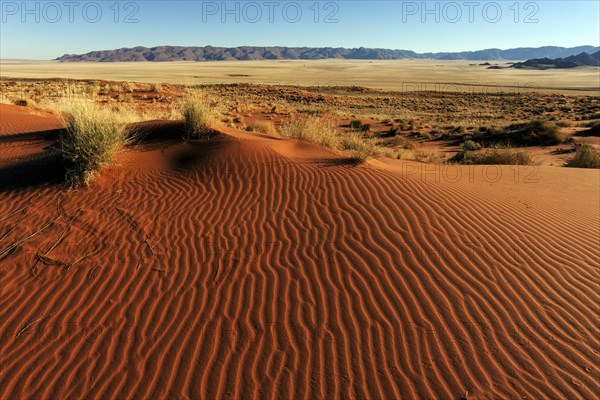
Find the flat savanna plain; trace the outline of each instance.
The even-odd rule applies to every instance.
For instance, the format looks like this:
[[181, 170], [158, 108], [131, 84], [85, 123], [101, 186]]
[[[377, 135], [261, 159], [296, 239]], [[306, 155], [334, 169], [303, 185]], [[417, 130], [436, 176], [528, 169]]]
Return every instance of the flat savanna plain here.
[[[2, 66], [0, 117], [0, 370], [0, 398], [144, 398], [201, 399], [241, 398], [330, 399], [340, 398], [399, 399], [594, 398], [600, 390], [599, 294], [600, 170], [564, 167], [584, 145], [597, 148], [600, 105], [590, 70], [529, 72], [548, 75], [535, 81], [553, 89], [517, 90], [407, 91], [385, 85], [386, 76], [359, 72], [370, 62], [260, 63], [253, 63], [160, 64], [115, 65], [39, 63], [49, 67]], [[138, 137], [86, 186], [74, 189], [64, 186], [57, 141], [63, 127], [57, 105], [74, 92], [128, 119]], [[217, 113], [216, 132], [202, 139], [183, 141], [179, 101], [199, 90]], [[372, 150], [365, 162], [357, 164], [349, 148], [327, 148], [283, 135], [289, 122], [307, 119], [318, 122], [343, 142], [349, 137]], [[534, 158], [524, 165], [466, 165], [455, 157], [466, 153], [467, 141], [472, 156], [496, 149], [526, 151]], [[328, 82], [337, 69], [356, 69], [356, 81], [313, 85], [313, 78]], [[291, 64], [290, 82], [278, 82], [272, 71]], [[259, 74], [280, 84], [238, 83], [247, 77]], [[514, 72], [465, 65], [480, 74]], [[428, 82], [437, 82], [435, 64], [453, 64], [431, 61]], [[373, 62], [375, 66], [412, 65], [408, 63]], [[456, 77], [441, 73], [439, 80], [449, 82]], [[315, 68], [309, 73], [302, 79], [301, 68]]]
[[[150, 83], [160, 83], [165, 82], [189, 85], [231, 83], [259, 83], [281, 85], [320, 86], [357, 86], [398, 91], [433, 90], [486, 93], [499, 92], [525, 92], [529, 91], [600, 95], [597, 68], [579, 68], [567, 70], [554, 70], [490, 69], [482, 62], [472, 61], [416, 60], [373, 61], [367, 60], [320, 60], [252, 61], [136, 63], [66, 63], [43, 61], [4, 61], [0, 62], [3, 77], [93, 79], [121, 81], [129, 80]], [[498, 66], [509, 67], [506, 61], [490, 61]]]

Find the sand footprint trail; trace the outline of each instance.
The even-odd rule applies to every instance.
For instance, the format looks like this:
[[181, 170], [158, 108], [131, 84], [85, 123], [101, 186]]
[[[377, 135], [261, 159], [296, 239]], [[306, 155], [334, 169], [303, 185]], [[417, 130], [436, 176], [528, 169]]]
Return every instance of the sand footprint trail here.
[[[0, 238], [14, 228], [0, 243], [0, 250], [60, 215], [55, 223], [0, 261], [0, 350], [0, 398], [288, 398], [457, 399], [468, 390], [471, 398], [593, 398], [600, 390], [598, 312], [599, 223], [597, 190], [580, 183], [598, 177], [596, 171], [567, 171], [548, 167], [539, 178], [572, 184], [571, 211], [561, 209], [559, 200], [544, 196], [543, 184], [526, 186], [503, 181], [495, 185], [421, 181], [418, 177], [375, 166], [350, 167], [336, 156], [304, 144], [255, 137], [227, 129], [209, 142], [182, 146], [176, 160], [159, 167], [145, 165], [148, 155], [165, 158], [159, 151], [128, 154], [124, 166], [108, 170], [91, 188], [65, 192], [55, 185], [14, 185], [0, 193]], [[0, 143], [2, 162], [13, 156], [14, 144]], [[36, 256], [51, 247], [66, 231], [66, 235], [42, 263]], [[98, 248], [96, 252], [67, 269], [66, 265]]]

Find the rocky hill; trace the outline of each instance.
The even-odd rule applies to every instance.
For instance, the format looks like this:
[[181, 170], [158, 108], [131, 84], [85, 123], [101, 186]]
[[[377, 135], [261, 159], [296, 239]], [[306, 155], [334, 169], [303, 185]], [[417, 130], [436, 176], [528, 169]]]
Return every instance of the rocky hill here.
[[293, 60], [344, 59], [388, 60], [413, 58], [418, 59], [463, 60], [525, 60], [535, 58], [547, 58], [568, 57], [585, 52], [589, 53], [598, 52], [600, 48], [591, 46], [582, 46], [571, 48], [549, 46], [537, 48], [520, 48], [504, 50], [492, 49], [465, 52], [419, 53], [409, 50], [395, 50], [376, 48], [324, 48], [302, 47], [264, 47], [246, 46], [229, 48], [208, 46], [202, 47], [160, 46], [151, 48], [139, 46], [132, 48], [124, 48], [113, 50], [94, 51], [84, 54], [66, 54], [55, 59], [59, 61], [128, 62], [193, 61], [257, 60]]
[[600, 51], [593, 54], [583, 52], [577, 55], [561, 58], [551, 59], [546, 57], [539, 59], [533, 59], [523, 62], [514, 64], [512, 68], [529, 69], [537, 69], [541, 70], [548, 69], [566, 69], [586, 66], [589, 67], [596, 67], [600, 66]]

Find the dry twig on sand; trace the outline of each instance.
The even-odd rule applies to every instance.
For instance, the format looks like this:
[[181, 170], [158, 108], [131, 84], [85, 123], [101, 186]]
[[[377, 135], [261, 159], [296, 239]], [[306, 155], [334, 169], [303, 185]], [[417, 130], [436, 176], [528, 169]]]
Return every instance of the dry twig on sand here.
[[59, 215], [44, 225], [35, 232], [27, 236], [26, 237], [15, 242], [0, 252], [0, 260], [4, 259], [9, 253], [28, 240], [32, 238], [46, 229], [50, 226], [60, 218]]

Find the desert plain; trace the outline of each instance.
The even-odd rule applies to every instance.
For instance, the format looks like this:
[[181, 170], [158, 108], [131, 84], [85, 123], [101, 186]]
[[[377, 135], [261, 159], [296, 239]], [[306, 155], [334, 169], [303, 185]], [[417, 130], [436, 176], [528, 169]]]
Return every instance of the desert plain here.
[[[427, 61], [330, 61], [112, 64], [2, 61], [0, 126], [0, 398], [314, 399], [407, 399], [594, 398], [600, 391], [600, 334], [598, 326], [600, 282], [600, 169], [587, 167], [598, 161], [600, 110], [598, 68], [548, 71], [492, 70], [473, 62]], [[133, 138], [83, 185], [65, 184], [64, 116], [74, 95], [126, 121]], [[213, 116], [209, 135], [186, 137], [185, 98], [198, 93]]]

